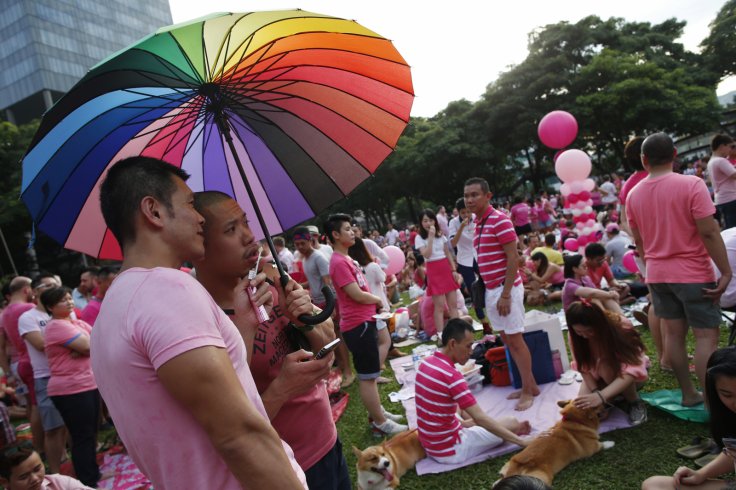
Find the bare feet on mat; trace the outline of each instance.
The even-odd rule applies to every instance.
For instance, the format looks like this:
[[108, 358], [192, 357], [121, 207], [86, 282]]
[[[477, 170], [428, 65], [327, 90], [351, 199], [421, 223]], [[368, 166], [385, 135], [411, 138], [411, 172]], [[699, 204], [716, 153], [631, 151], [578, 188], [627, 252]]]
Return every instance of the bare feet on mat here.
[[690, 396], [686, 397], [684, 395], [680, 404], [684, 407], [690, 407], [698, 405], [704, 401], [703, 395], [699, 393], [695, 396]]
[[[512, 392], [506, 398], [510, 400], [515, 399], [521, 399], [523, 392], [524, 394], [523, 389]], [[535, 386], [531, 393], [532, 396], [538, 396], [540, 393], [538, 386]]]
[[528, 409], [533, 405], [534, 399], [534, 395], [522, 393], [517, 404], [515, 408], [516, 411], [524, 411]]

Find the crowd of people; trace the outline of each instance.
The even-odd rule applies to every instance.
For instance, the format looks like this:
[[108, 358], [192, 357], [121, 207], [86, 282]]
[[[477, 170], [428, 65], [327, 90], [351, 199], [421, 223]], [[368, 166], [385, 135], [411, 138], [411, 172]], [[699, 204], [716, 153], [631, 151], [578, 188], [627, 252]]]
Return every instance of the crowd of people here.
[[[55, 488], [77, 488], [58, 474], [69, 447], [78, 485], [95, 488], [101, 476], [95, 459], [99, 426], [112, 423], [133, 460], [156, 488], [352, 488], [324, 380], [336, 365], [344, 387], [356, 382], [370, 432], [386, 437], [408, 429], [403, 415], [387, 411], [378, 392], [387, 358], [406, 354], [395, 348], [387, 319], [405, 291], [417, 302], [409, 312], [418, 337], [441, 346], [417, 368], [416, 399], [419, 438], [429, 457], [439, 462], [458, 463], [504, 441], [527, 446], [530, 423], [510, 415], [496, 421], [485, 414], [454, 365], [468, 360], [475, 338], [469, 306], [486, 333], [497, 332], [517, 366], [522, 387], [510, 395], [519, 414], [532, 407], [540, 391], [533, 374], [531, 354], [523, 337], [526, 307], [561, 302], [567, 320], [570, 349], [583, 381], [575, 404], [584, 407], [616, 404], [626, 409], [634, 426], [647, 422], [647, 411], [637, 392], [648, 379], [649, 360], [638, 332], [621, 307], [646, 296], [652, 304], [635, 315], [652, 333], [660, 366], [672, 370], [681, 388], [683, 407], [708, 402], [717, 443], [736, 435], [732, 430], [736, 352], [731, 348], [717, 350], [721, 309], [736, 306], [736, 285], [730, 286], [736, 253], [736, 143], [726, 134], [713, 138], [712, 154], [702, 172], [675, 171], [676, 150], [667, 134], [631, 139], [624, 154], [639, 169], [625, 181], [615, 174], [601, 176], [592, 193], [597, 239], [580, 248], [567, 244], [580, 233], [564, 196], [545, 193], [495, 200], [489, 182], [477, 177], [466, 180], [452, 211], [423, 209], [416, 224], [367, 232], [347, 214], [332, 214], [322, 227], [304, 226], [274, 240], [275, 250], [290, 279], [283, 283], [266, 247], [254, 238], [242, 207], [228, 195], [213, 191], [193, 193], [186, 184], [188, 174], [159, 160], [134, 156], [112, 166], [101, 187], [100, 200], [105, 222], [120, 244], [125, 258], [121, 267], [84, 268], [73, 291], [52, 274], [13, 278], [5, 284], [0, 341], [0, 394], [5, 452], [0, 459], [0, 481], [12, 488], [25, 488], [16, 480], [54, 482]], [[721, 488], [705, 482], [730, 470], [730, 452], [700, 470], [678, 469], [674, 476], [648, 479], [644, 488]], [[11, 419], [24, 416], [31, 422], [32, 445], [16, 441]], [[690, 379], [685, 338], [691, 327], [695, 337], [694, 363], [698, 386]], [[386, 246], [398, 246], [405, 255], [405, 266], [391, 274]], [[336, 298], [335, 312], [315, 326], [302, 320], [326, 308]], [[341, 340], [333, 354], [318, 358], [313, 355], [336, 338]], [[635, 255], [636, 271], [626, 258]]]

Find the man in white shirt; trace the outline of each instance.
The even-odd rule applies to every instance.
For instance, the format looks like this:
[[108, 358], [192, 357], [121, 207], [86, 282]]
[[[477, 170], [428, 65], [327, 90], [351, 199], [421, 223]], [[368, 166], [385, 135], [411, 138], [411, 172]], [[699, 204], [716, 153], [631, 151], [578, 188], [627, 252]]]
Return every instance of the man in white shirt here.
[[[729, 263], [732, 268], [736, 268], [736, 227], [722, 231], [721, 235], [725, 245]], [[736, 307], [736, 281], [731, 280], [724, 293], [720, 298], [719, 303], [722, 308], [731, 308]], [[713, 264], [717, 277], [721, 277], [718, 268]]]
[[608, 175], [604, 175], [603, 178], [604, 182], [599, 187], [602, 192], [601, 202], [605, 205], [615, 204], [618, 200], [616, 189], [615, 185], [611, 181], [611, 177]]
[[386, 241], [389, 246], [394, 246], [399, 238], [399, 231], [395, 230], [392, 223], [388, 223], [388, 230], [385, 235]]
[[[456, 203], [456, 208], [459, 212], [458, 216], [451, 219], [448, 225], [450, 242], [452, 246], [456, 251], [457, 271], [462, 275], [464, 287], [469, 297], [471, 294], [471, 285], [476, 280], [478, 272], [477, 253], [473, 246], [473, 242], [475, 229], [475, 215], [466, 208], [464, 198], [459, 198]], [[485, 333], [491, 334], [492, 330], [482, 308], [475, 308], [476, 314], [478, 318], [481, 322]]]
[[273, 243], [275, 248], [278, 254], [278, 258], [281, 263], [283, 267], [286, 271], [292, 271], [293, 264], [295, 259], [293, 254], [286, 246], [285, 241], [283, 237], [273, 237]]
[[31, 285], [37, 306], [23, 313], [18, 320], [18, 331], [26, 344], [34, 374], [34, 388], [39, 413], [44, 432], [44, 446], [46, 458], [51, 473], [59, 473], [66, 442], [65, 424], [61, 416], [47, 392], [47, 387], [51, 374], [45, 351], [44, 331], [51, 317], [39, 300], [40, 295], [48, 288], [62, 286], [51, 274], [41, 274], [33, 280]]

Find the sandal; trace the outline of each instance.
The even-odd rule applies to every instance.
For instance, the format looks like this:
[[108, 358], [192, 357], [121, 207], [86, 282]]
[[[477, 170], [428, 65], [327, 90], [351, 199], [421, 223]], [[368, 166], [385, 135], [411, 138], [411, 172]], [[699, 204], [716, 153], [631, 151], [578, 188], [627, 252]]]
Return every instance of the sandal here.
[[713, 445], [715, 446], [706, 454], [694, 460], [695, 465], [701, 468], [705, 466], [715, 460], [721, 452], [717, 445]]
[[699, 436], [695, 437], [690, 445], [676, 449], [676, 452], [679, 456], [690, 459], [696, 459], [710, 452], [713, 447], [717, 447], [712, 439]]

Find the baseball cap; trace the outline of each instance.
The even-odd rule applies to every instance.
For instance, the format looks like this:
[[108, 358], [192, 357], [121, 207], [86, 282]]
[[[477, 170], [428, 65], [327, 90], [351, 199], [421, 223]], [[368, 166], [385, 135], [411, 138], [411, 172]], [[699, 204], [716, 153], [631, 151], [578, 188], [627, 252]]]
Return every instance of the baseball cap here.
[[314, 234], [319, 235], [320, 233], [317, 227], [312, 225], [307, 226], [308, 231], [309, 229], [310, 234]]
[[606, 226], [605, 230], [607, 233], [611, 233], [615, 231], [619, 231], [619, 226], [615, 223], [611, 223]]

